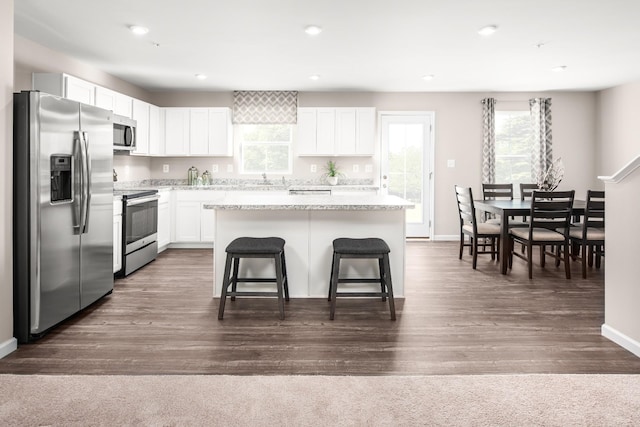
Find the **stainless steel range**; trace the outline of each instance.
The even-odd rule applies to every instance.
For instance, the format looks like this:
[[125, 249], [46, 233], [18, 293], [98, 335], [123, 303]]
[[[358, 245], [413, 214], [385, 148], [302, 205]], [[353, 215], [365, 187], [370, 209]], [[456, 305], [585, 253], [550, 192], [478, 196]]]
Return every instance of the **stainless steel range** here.
[[157, 242], [158, 204], [159, 197], [157, 190], [129, 190], [115, 192], [122, 195], [123, 205], [123, 251], [122, 258], [123, 268], [118, 276], [126, 276], [154, 260], [157, 256], [158, 249]]

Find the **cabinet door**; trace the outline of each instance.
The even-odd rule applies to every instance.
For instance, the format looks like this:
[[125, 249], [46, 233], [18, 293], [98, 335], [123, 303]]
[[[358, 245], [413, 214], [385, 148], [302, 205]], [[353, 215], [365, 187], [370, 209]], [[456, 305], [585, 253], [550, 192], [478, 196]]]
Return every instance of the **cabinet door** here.
[[103, 87], [97, 86], [95, 90], [95, 106], [105, 109], [110, 110], [115, 112], [116, 97], [116, 93], [109, 89]]
[[335, 108], [317, 108], [316, 111], [317, 135], [316, 150], [317, 155], [335, 155]]
[[233, 141], [232, 136], [231, 113], [229, 108], [212, 108], [208, 110], [209, 121], [209, 129], [208, 154], [214, 156], [233, 156]]
[[176, 242], [199, 242], [201, 238], [200, 227], [201, 229], [201, 203], [196, 201], [176, 201], [175, 238]]
[[95, 94], [96, 86], [90, 83], [72, 76], [64, 75], [64, 82], [65, 90], [64, 97], [70, 99], [90, 105], [95, 105]]
[[116, 273], [122, 269], [122, 215], [120, 214], [118, 215], [114, 215], [113, 220], [113, 272]]
[[132, 98], [126, 95], [119, 93], [115, 92], [114, 107], [114, 113], [125, 117], [132, 118]]
[[298, 108], [297, 123], [297, 141], [296, 145], [297, 149], [297, 155], [317, 155], [317, 137], [316, 108]]
[[165, 141], [165, 154], [170, 155], [185, 156], [189, 154], [189, 108], [166, 108], [164, 117]]
[[207, 155], [209, 150], [209, 113], [207, 108], [190, 108], [190, 126], [189, 153], [192, 155]]
[[133, 105], [132, 118], [137, 121], [136, 134], [136, 147], [132, 154], [149, 155], [150, 118], [150, 104], [133, 98]]
[[159, 249], [163, 249], [170, 244], [170, 204], [167, 202], [160, 202], [158, 205], [158, 245]]
[[149, 105], [149, 149], [148, 153], [151, 155], [164, 155], [164, 146], [162, 136], [161, 113], [160, 108], [154, 105]]
[[352, 155], [356, 153], [356, 108], [336, 108], [336, 135], [335, 152], [339, 155]]
[[356, 155], [362, 155], [373, 156], [375, 152], [375, 145], [376, 125], [375, 108], [358, 108], [356, 111], [357, 138], [356, 145]]
[[201, 203], [201, 242], [214, 242], [215, 224], [215, 209], [204, 209], [203, 205], [207, 203]]

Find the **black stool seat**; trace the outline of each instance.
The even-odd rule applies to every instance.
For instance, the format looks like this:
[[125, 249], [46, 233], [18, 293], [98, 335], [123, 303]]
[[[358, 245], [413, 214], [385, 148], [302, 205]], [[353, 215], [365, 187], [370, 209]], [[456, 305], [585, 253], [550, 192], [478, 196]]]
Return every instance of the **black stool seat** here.
[[[389, 258], [390, 248], [384, 240], [379, 238], [338, 238], [333, 241], [333, 255], [328, 299], [331, 303], [330, 312], [330, 320], [334, 319], [337, 297], [381, 297], [383, 301], [389, 300], [389, 305], [391, 320], [396, 320]], [[378, 260], [379, 277], [359, 278], [340, 278], [340, 271], [341, 259], [348, 259], [372, 258]], [[339, 283], [380, 283], [380, 292], [337, 292]]]
[[285, 240], [277, 237], [258, 238], [248, 237], [241, 237], [232, 241], [226, 248], [226, 253], [251, 254], [274, 254], [284, 251]]
[[[284, 321], [284, 301], [289, 301], [288, 280], [286, 270], [286, 264], [284, 252], [285, 240], [277, 237], [256, 238], [252, 237], [240, 237], [232, 241], [225, 249], [227, 253], [218, 315], [218, 319], [222, 321], [227, 295], [234, 301], [237, 296], [277, 296], [280, 315], [280, 319]], [[275, 277], [239, 277], [239, 270], [240, 260], [244, 258], [266, 258], [274, 260], [275, 270]], [[277, 289], [273, 292], [263, 291], [237, 290], [237, 283], [275, 283]]]
[[353, 255], [362, 254], [366, 255], [369, 254], [386, 254], [390, 253], [390, 249], [384, 240], [377, 238], [364, 238], [360, 239], [338, 238], [333, 241], [333, 247], [334, 251], [343, 254], [355, 254]]

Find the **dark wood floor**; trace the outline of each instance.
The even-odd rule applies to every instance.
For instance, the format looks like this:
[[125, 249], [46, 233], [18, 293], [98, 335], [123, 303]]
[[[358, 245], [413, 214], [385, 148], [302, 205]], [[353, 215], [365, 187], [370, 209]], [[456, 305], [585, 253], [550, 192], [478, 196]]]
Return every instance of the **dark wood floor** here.
[[640, 359], [599, 335], [603, 318], [603, 271], [591, 270], [587, 280], [580, 279], [579, 264], [573, 266], [574, 279], [566, 281], [562, 267], [534, 268], [534, 280], [528, 280], [524, 262], [515, 258], [513, 272], [501, 277], [496, 263], [481, 255], [477, 271], [472, 270], [469, 255], [457, 260], [457, 243], [413, 241], [407, 246], [406, 298], [397, 300], [398, 321], [390, 322], [386, 305], [378, 300], [339, 299], [335, 321], [328, 321], [329, 307], [325, 299], [293, 299], [286, 307], [287, 320], [279, 321], [274, 299], [239, 299], [228, 303], [224, 321], [217, 321], [217, 298], [212, 298], [212, 250], [166, 250], [156, 261], [125, 279], [117, 280], [113, 294], [55, 329], [35, 344], [21, 345], [16, 352], [0, 360], [0, 373], [103, 374], [329, 374], [369, 375], [521, 373], [640, 373]]

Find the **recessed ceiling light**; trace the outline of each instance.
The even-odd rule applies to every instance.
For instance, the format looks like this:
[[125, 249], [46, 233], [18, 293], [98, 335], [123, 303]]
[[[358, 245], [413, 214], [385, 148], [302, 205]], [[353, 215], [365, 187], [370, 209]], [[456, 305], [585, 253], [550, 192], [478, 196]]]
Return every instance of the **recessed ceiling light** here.
[[430, 74], [422, 76], [422, 79], [426, 81], [428, 81], [433, 80], [435, 76], [433, 74]]
[[133, 25], [129, 27], [130, 31], [137, 35], [144, 35], [148, 33], [149, 31], [148, 27], [147, 29], [146, 27]]
[[552, 68], [552, 71], [557, 72], [562, 72], [566, 70], [567, 68], [567, 66], [565, 65], [560, 65], [562, 66], [557, 66]]
[[490, 25], [484, 27], [479, 30], [478, 29], [478, 34], [482, 35], [483, 36], [487, 36], [492, 34], [496, 32], [498, 28], [498, 27], [494, 25]]
[[204, 80], [208, 77], [206, 75], [202, 74], [196, 74], [195, 77], [200, 80]]
[[322, 28], [318, 26], [314, 25], [310, 25], [304, 28], [306, 29], [304, 30], [308, 35], [315, 36], [321, 33], [322, 32]]
[[316, 81], [320, 79], [320, 76], [318, 75], [312, 75], [308, 77], [310, 78], [309, 79]]

